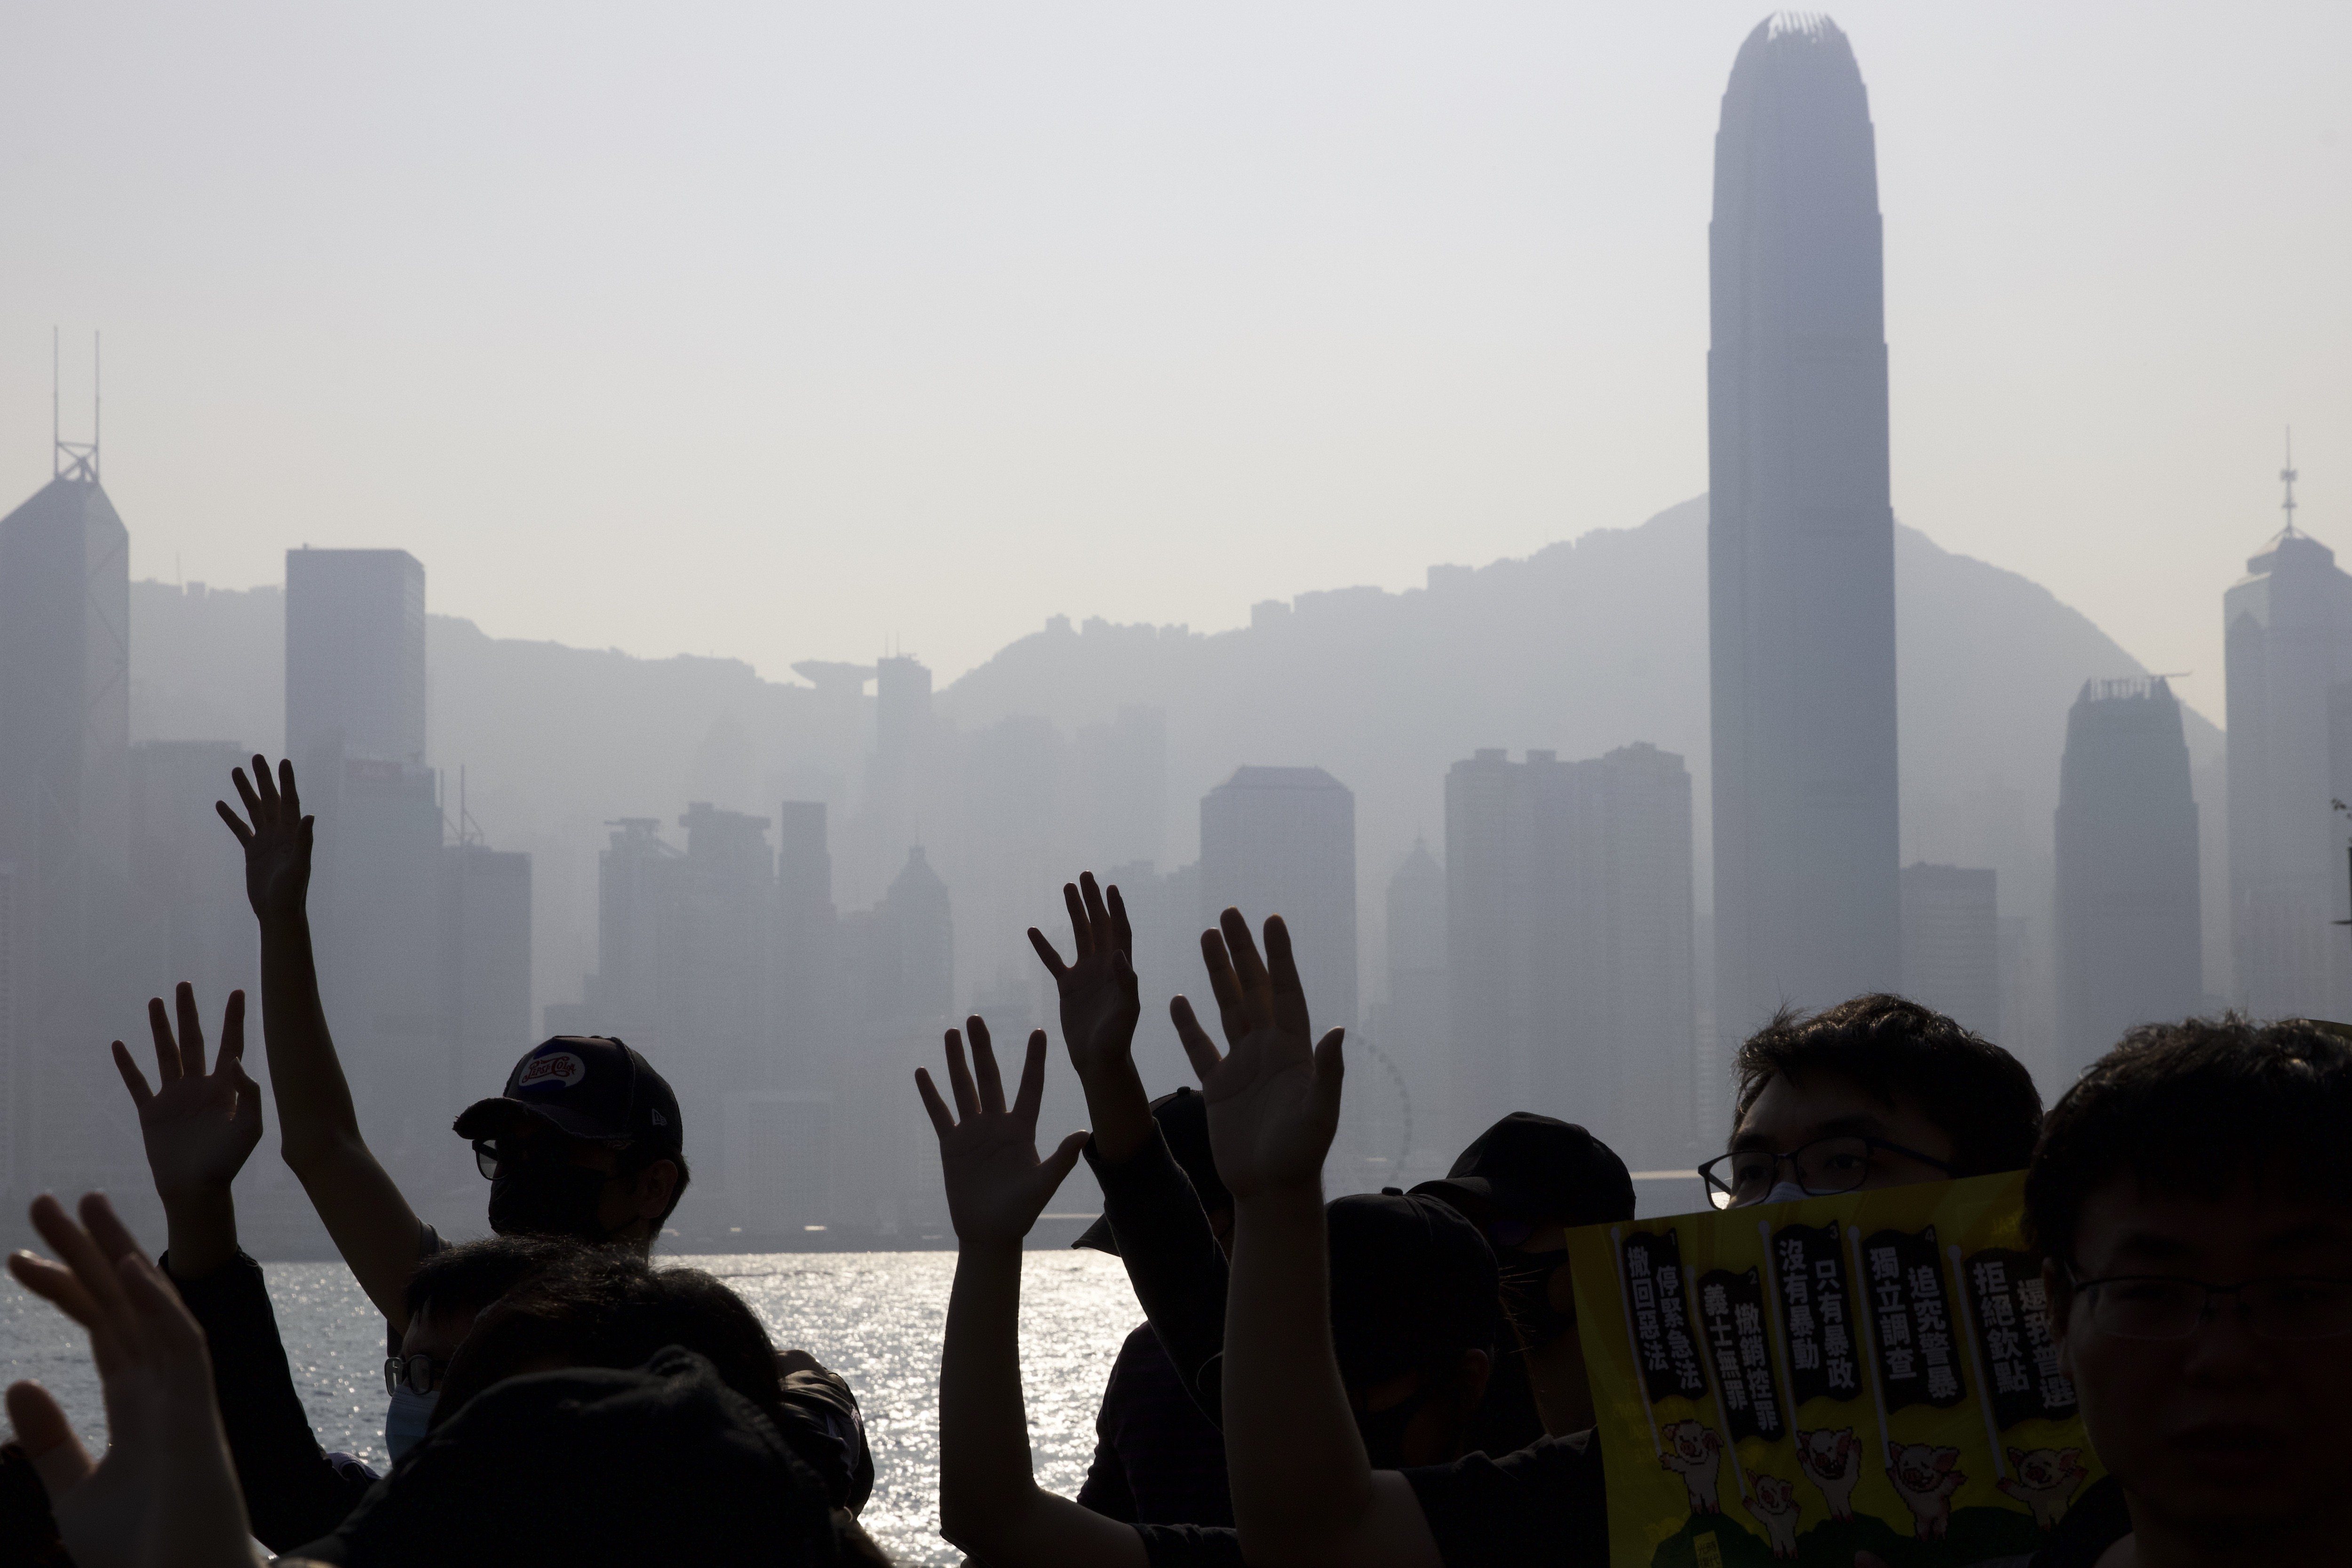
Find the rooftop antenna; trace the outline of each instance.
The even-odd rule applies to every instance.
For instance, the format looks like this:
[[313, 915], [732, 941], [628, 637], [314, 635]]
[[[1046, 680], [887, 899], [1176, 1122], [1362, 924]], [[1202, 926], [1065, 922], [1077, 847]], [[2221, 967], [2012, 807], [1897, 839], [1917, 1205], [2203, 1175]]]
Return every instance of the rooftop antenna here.
[[100, 388], [98, 380], [100, 335], [93, 331], [93, 424], [91, 439], [86, 443], [66, 441], [62, 438], [60, 407], [61, 357], [58, 328], [53, 327], [53, 479], [65, 478], [95, 483], [99, 480]]
[[2292, 453], [2292, 429], [2289, 426], [2286, 429], [2285, 463], [2279, 475], [2284, 486], [2282, 508], [2285, 517], [2285, 534], [2294, 534], [2294, 515], [2297, 508], [2294, 491], [2294, 487], [2299, 476], [2293, 463]]

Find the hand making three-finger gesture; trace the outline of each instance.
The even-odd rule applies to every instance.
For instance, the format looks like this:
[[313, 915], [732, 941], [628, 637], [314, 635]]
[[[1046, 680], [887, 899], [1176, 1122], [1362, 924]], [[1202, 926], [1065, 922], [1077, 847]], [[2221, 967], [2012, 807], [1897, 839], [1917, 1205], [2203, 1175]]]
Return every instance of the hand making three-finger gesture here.
[[1222, 1056], [1184, 996], [1174, 997], [1170, 1011], [1202, 1088], [1217, 1173], [1238, 1201], [1275, 1190], [1318, 1188], [1322, 1163], [1336, 1133], [1340, 1102], [1343, 1031], [1335, 1027], [1313, 1044], [1307, 1004], [1285, 922], [1278, 914], [1265, 921], [1264, 961], [1239, 910], [1228, 907], [1220, 918], [1220, 929], [1203, 932], [1200, 942], [1228, 1047]]

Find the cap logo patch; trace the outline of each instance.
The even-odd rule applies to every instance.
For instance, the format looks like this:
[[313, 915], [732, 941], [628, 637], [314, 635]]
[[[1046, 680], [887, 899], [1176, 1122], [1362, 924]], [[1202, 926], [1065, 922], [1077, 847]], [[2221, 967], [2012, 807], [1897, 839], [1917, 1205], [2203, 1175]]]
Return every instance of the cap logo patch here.
[[544, 1053], [535, 1058], [524, 1067], [516, 1086], [519, 1090], [537, 1087], [569, 1088], [583, 1080], [587, 1073], [587, 1065], [582, 1058], [567, 1050]]
[[667, 1119], [656, 1108], [649, 1112], [652, 1123], [657, 1126], [668, 1126]]

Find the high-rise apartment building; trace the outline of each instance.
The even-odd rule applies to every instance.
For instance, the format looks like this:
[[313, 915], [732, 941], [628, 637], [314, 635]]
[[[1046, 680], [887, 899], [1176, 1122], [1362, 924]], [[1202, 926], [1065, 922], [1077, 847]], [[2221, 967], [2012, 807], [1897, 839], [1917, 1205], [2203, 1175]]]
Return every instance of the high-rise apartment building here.
[[311, 763], [322, 745], [356, 758], [417, 765], [425, 761], [426, 742], [425, 604], [424, 567], [402, 550], [316, 550], [306, 547], [286, 552], [286, 749], [299, 769]]
[[1200, 930], [1214, 925], [1224, 908], [1238, 907], [1261, 942], [1266, 917], [1284, 915], [1318, 1036], [1333, 1026], [1353, 1026], [1358, 1016], [1355, 805], [1353, 793], [1319, 767], [1244, 766], [1202, 798], [1200, 809]]
[[2001, 1040], [2001, 968], [1996, 870], [1918, 862], [1902, 868], [1899, 874], [1903, 994], [1943, 1013], [1988, 1039]]
[[2197, 1014], [2203, 1005], [2199, 823], [2179, 708], [2163, 678], [2086, 682], [2070, 711], [2055, 818], [2057, 953], [2060, 1028], [2054, 1077], [2061, 1087], [2109, 1049], [2131, 1025]]
[[2345, 1016], [2352, 1005], [2352, 948], [2333, 921], [2348, 917], [2344, 820], [2331, 811], [2331, 800], [2352, 800], [2352, 768], [2337, 766], [2338, 751], [2352, 752], [2336, 739], [2333, 701], [2340, 684], [2352, 680], [2352, 577], [2336, 565], [2333, 551], [2294, 527], [2290, 525], [2247, 562], [2247, 574], [2224, 595], [2229, 842], [2232, 952], [2239, 1004], [2257, 1016]]
[[1709, 596], [1717, 1035], [1737, 1041], [1790, 1001], [1811, 1008], [1897, 984], [1900, 968], [1895, 605], [1881, 243], [1873, 129], [1865, 89], [1846, 37], [1826, 18], [1780, 14], [1758, 26], [1740, 48], [1722, 102], [1710, 234], [1712, 337], [1709, 356]]
[[0, 1089], [8, 1099], [13, 1164], [0, 1178], [20, 1194], [35, 1183], [67, 1192], [104, 1185], [134, 1192], [144, 1186], [136, 1120], [110, 1060], [92, 1044], [121, 1033], [134, 938], [129, 928], [128, 532], [100, 483], [94, 448], [73, 448], [69, 467], [0, 521], [0, 874], [10, 892], [7, 1012], [0, 1017]]
[[1635, 1164], [1679, 1163], [1694, 1152], [1694, 1107], [1700, 1086], [1694, 981], [1691, 786], [1681, 758], [1644, 743], [1576, 763], [1538, 750], [1514, 764], [1501, 750], [1484, 751], [1451, 769], [1446, 787], [1448, 976], [1459, 1129], [1473, 1133], [1509, 1110], [1529, 1110], [1584, 1123]]
[[1412, 850], [1391, 878], [1385, 894], [1385, 950], [1388, 998], [1379, 1016], [1373, 1041], [1397, 1068], [1410, 1097], [1412, 1148], [1449, 1161], [1478, 1129], [1463, 1129], [1454, 1110], [1455, 1067], [1452, 1047], [1447, 984], [1447, 889], [1445, 870], [1418, 839]]

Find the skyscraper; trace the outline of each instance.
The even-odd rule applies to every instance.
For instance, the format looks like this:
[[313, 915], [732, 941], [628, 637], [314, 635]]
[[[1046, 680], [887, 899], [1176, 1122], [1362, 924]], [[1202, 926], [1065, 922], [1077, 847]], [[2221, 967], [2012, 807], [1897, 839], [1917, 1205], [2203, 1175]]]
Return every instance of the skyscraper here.
[[2001, 1038], [2000, 949], [1996, 870], [1920, 862], [1900, 870], [1902, 990], [1909, 998], [1953, 1017], [1964, 1026], [1995, 1041]]
[[2256, 1016], [2342, 1017], [2352, 1002], [2352, 955], [2344, 931], [2328, 923], [2349, 915], [2342, 820], [2331, 812], [2330, 799], [2352, 800], [2352, 769], [2340, 768], [2332, 699], [2340, 683], [2352, 679], [2352, 577], [2336, 564], [2334, 552], [2293, 526], [2290, 487], [2287, 526], [2247, 563], [2247, 573], [2224, 595], [2229, 841], [2232, 950], [2239, 1004]]
[[61, 1191], [135, 1184], [116, 1176], [141, 1164], [135, 1119], [106, 1053], [90, 1046], [123, 1030], [118, 1009], [131, 1003], [120, 978], [131, 962], [128, 910], [129, 784], [128, 532], [100, 483], [95, 447], [60, 448], [72, 463], [0, 522], [0, 863], [10, 894], [7, 1012], [0, 1017], [0, 1089], [7, 1096], [14, 1165], [0, 1181], [50, 1184]]
[[1541, 750], [1513, 764], [1502, 750], [1483, 751], [1451, 769], [1446, 785], [1448, 971], [1458, 1131], [1471, 1135], [1507, 1110], [1528, 1110], [1584, 1123], [1635, 1163], [1679, 1163], [1691, 1156], [1698, 1058], [1694, 987], [1690, 781], [1681, 758], [1643, 742], [1573, 763]]
[[1874, 136], [1865, 90], [1846, 37], [1827, 19], [1780, 15], [1759, 25], [1739, 50], [1722, 104], [1710, 237], [1712, 340], [1709, 356], [1709, 582], [1717, 1032], [1726, 1040], [1743, 1037], [1786, 1001], [1813, 1007], [1898, 984], [1896, 707], [1892, 516], [1889, 498], [1886, 361]]
[[1201, 799], [1201, 930], [1214, 925], [1224, 907], [1238, 907], [1261, 942], [1265, 919], [1278, 912], [1285, 917], [1318, 1037], [1330, 1027], [1353, 1026], [1358, 1015], [1355, 809], [1353, 794], [1321, 768], [1244, 766]]
[[346, 756], [416, 765], [423, 763], [426, 751], [425, 605], [424, 568], [415, 557], [401, 550], [315, 550], [306, 547], [286, 552], [286, 751], [300, 769], [321, 745], [337, 746]]
[[2198, 814], [2179, 705], [2162, 677], [2150, 679], [2086, 681], [2070, 712], [2055, 819], [2057, 949], [2060, 1022], [2056, 1079], [2061, 1086], [2106, 1050], [2134, 1024], [2189, 1016], [2202, 1006]]

